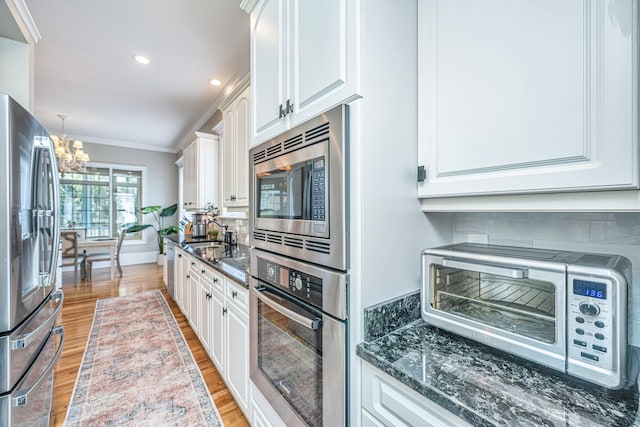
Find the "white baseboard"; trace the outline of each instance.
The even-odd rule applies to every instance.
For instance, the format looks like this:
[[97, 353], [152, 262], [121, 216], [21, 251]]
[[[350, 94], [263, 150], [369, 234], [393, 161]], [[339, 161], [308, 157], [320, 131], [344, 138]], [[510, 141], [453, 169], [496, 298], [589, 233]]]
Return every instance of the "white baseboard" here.
[[[158, 252], [154, 251], [148, 252], [120, 253], [121, 266], [132, 265], [150, 263], [157, 263], [157, 258]], [[94, 268], [106, 268], [110, 267], [109, 261], [101, 261], [94, 264]], [[62, 271], [73, 271], [73, 266], [66, 266], [62, 268]]]

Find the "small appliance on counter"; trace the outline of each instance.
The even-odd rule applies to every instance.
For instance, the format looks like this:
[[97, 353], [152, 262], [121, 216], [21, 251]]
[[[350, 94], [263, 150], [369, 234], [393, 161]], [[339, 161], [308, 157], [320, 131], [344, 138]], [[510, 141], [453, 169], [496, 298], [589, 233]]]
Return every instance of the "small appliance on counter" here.
[[193, 222], [191, 228], [191, 233], [193, 238], [205, 238], [207, 235], [208, 213], [194, 213], [194, 217]]
[[631, 280], [631, 262], [623, 256], [504, 246], [462, 243], [422, 251], [422, 317], [427, 323], [610, 389], [619, 389], [634, 384], [637, 376], [637, 349], [628, 345], [627, 326], [628, 310], [627, 297]]

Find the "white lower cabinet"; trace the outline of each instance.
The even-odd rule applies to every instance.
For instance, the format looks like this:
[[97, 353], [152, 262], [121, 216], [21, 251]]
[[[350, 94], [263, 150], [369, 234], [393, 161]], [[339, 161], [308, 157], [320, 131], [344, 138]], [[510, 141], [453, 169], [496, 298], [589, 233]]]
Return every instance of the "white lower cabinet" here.
[[212, 293], [213, 297], [211, 307], [212, 314], [211, 321], [212, 322], [211, 329], [212, 336], [211, 339], [211, 347], [210, 356], [216, 367], [223, 378], [224, 378], [225, 362], [224, 340], [225, 336], [224, 319], [225, 310], [224, 303], [224, 298], [222, 294], [214, 290]]
[[362, 426], [398, 426], [471, 427], [465, 421], [381, 371], [362, 361]]
[[189, 312], [187, 316], [190, 324], [197, 335], [200, 336], [200, 326], [201, 322], [200, 317], [200, 294], [199, 290], [200, 286], [200, 276], [198, 271], [199, 263], [191, 256], [190, 266], [187, 277], [187, 284], [186, 288], [188, 289], [189, 297]]
[[248, 290], [235, 282], [226, 279], [216, 271], [181, 249], [176, 252], [184, 258], [182, 266], [177, 268], [176, 277], [181, 273], [177, 270], [182, 269], [187, 273], [182, 275], [185, 279], [176, 281], [176, 300], [182, 311], [234, 397], [238, 405], [249, 419], [249, 333]]
[[183, 313], [185, 312], [184, 307], [183, 300], [184, 286], [186, 278], [184, 272], [184, 266], [185, 252], [180, 247], [176, 246], [174, 256], [175, 256], [174, 260], [175, 264], [174, 271], [174, 295], [175, 301], [180, 309]]
[[227, 363], [225, 377], [228, 386], [242, 410], [248, 417], [249, 399], [249, 321], [247, 300], [248, 296], [247, 290], [227, 280], [226, 309], [226, 359]]

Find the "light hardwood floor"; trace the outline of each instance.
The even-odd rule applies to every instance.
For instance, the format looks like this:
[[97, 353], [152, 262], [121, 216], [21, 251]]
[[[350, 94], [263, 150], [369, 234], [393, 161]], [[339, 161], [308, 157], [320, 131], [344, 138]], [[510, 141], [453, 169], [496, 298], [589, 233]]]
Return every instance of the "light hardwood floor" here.
[[208, 355], [176, 304], [167, 293], [162, 278], [162, 267], [154, 264], [124, 266], [124, 276], [111, 282], [108, 269], [94, 269], [92, 282], [79, 282], [75, 284], [73, 272], [63, 274], [64, 303], [60, 321], [65, 327], [65, 342], [62, 354], [55, 370], [51, 422], [51, 426], [62, 426], [84, 352], [93, 319], [96, 301], [100, 299], [128, 295], [158, 289], [162, 291], [178, 323], [204, 378], [225, 426], [232, 427], [249, 425]]

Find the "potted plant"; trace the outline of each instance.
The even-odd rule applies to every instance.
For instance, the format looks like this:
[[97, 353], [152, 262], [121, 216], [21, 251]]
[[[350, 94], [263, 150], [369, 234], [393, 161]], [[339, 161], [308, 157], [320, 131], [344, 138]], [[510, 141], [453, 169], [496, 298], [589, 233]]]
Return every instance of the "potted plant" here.
[[159, 260], [164, 252], [164, 236], [176, 233], [182, 230], [179, 226], [175, 225], [164, 227], [164, 219], [173, 216], [177, 210], [177, 203], [165, 208], [158, 205], [144, 207], [138, 210], [142, 215], [152, 214], [155, 220], [157, 226], [150, 224], [137, 224], [131, 225], [126, 228], [126, 233], [134, 233], [142, 231], [148, 228], [152, 228], [156, 231], [159, 254]]

